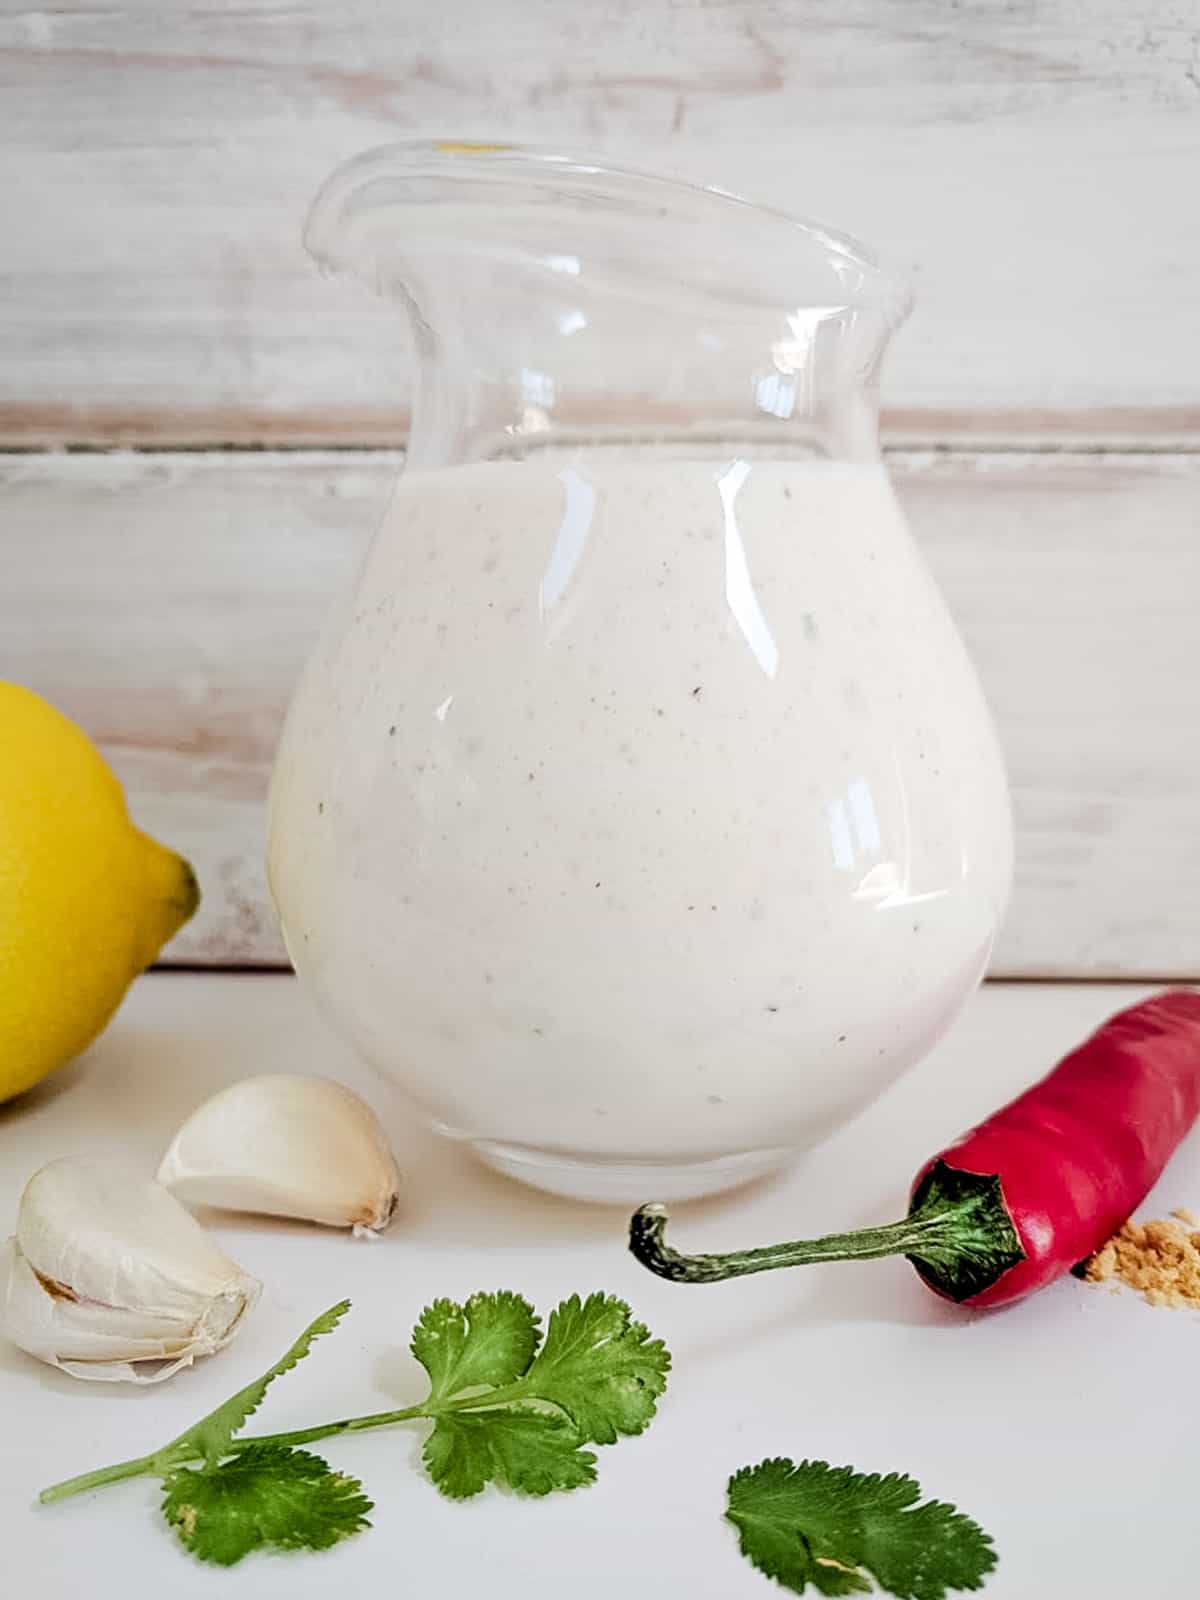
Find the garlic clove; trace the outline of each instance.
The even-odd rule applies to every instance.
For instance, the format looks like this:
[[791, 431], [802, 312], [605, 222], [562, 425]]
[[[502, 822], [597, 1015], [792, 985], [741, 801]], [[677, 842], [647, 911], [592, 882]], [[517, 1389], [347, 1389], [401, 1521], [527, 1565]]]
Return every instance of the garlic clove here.
[[260, 1285], [221, 1252], [178, 1201], [158, 1184], [109, 1161], [66, 1157], [41, 1169], [28, 1183], [20, 1203], [16, 1233], [0, 1258], [0, 1331], [23, 1350], [75, 1376], [100, 1381], [157, 1382], [228, 1343], [260, 1293]]
[[3, 1312], [0, 1318], [5, 1335], [28, 1353], [73, 1376], [102, 1381], [158, 1382], [191, 1363], [195, 1352], [177, 1338], [178, 1329], [163, 1330], [162, 1337], [149, 1337], [149, 1320], [135, 1313], [73, 1300], [60, 1287], [43, 1281], [25, 1259], [15, 1238], [9, 1238], [0, 1257], [0, 1275], [5, 1283]]
[[157, 1180], [186, 1202], [313, 1221], [371, 1234], [387, 1226], [397, 1206], [400, 1175], [385, 1134], [375, 1114], [357, 1095], [333, 1080], [289, 1075], [262, 1075], [237, 1082], [200, 1106], [178, 1131], [159, 1168]]

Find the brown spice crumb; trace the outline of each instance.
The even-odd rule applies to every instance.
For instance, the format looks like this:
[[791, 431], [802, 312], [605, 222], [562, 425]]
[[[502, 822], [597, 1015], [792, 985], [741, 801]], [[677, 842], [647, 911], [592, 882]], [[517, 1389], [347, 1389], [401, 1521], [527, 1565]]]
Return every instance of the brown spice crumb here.
[[1172, 1212], [1172, 1216], [1185, 1224], [1189, 1227], [1195, 1229], [1200, 1228], [1200, 1215], [1186, 1207], [1179, 1207]]
[[1103, 1282], [1113, 1277], [1116, 1271], [1117, 1255], [1115, 1243], [1111, 1239], [1097, 1254], [1092, 1257], [1087, 1269], [1087, 1280], [1093, 1282]]
[[1175, 1219], [1154, 1219], [1144, 1223], [1128, 1222], [1088, 1261], [1084, 1277], [1095, 1284], [1115, 1278], [1141, 1293], [1150, 1305], [1200, 1309], [1200, 1231], [1189, 1232], [1184, 1223], [1193, 1228], [1198, 1222], [1195, 1214], [1181, 1207], [1172, 1214]]

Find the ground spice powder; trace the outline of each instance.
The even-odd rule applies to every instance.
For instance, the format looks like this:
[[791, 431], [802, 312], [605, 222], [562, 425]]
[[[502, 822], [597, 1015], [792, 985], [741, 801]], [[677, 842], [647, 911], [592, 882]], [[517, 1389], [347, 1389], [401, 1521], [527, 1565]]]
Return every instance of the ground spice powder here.
[[1116, 1279], [1141, 1293], [1151, 1305], [1200, 1309], [1200, 1217], [1181, 1207], [1171, 1218], [1141, 1222], [1129, 1221], [1089, 1260], [1084, 1275], [1089, 1282], [1100, 1283]]

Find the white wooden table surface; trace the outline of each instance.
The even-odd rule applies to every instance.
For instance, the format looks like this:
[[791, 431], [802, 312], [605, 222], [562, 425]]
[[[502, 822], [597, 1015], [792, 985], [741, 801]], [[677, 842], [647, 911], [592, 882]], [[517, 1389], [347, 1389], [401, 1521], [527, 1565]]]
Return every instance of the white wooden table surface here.
[[[344, 1594], [487, 1596], [489, 1600], [600, 1600], [615, 1593], [728, 1600], [782, 1593], [744, 1564], [721, 1514], [731, 1471], [775, 1453], [915, 1474], [929, 1494], [954, 1501], [994, 1534], [1002, 1562], [985, 1590], [989, 1600], [1163, 1600], [1193, 1594], [1200, 1555], [1200, 1443], [1192, 1398], [1198, 1319], [1069, 1279], [1010, 1311], [969, 1316], [933, 1300], [903, 1261], [817, 1268], [699, 1290], [650, 1278], [624, 1253], [624, 1213], [548, 1200], [491, 1175], [415, 1127], [390, 1089], [357, 1066], [319, 1023], [294, 980], [278, 976], [154, 975], [142, 981], [91, 1056], [0, 1115], [0, 1217], [12, 1218], [25, 1178], [53, 1156], [102, 1148], [121, 1151], [150, 1170], [175, 1125], [203, 1096], [239, 1076], [271, 1069], [330, 1073], [366, 1092], [388, 1124], [409, 1183], [395, 1227], [374, 1246], [299, 1225], [221, 1218], [215, 1229], [225, 1248], [266, 1283], [262, 1301], [233, 1347], [162, 1387], [137, 1391], [77, 1383], [0, 1346], [0, 1510], [5, 1592], [59, 1600], [79, 1594], [272, 1597]], [[676, 1367], [658, 1419], [645, 1436], [603, 1451], [594, 1488], [542, 1502], [517, 1502], [490, 1491], [467, 1505], [441, 1501], [419, 1469], [420, 1427], [332, 1441], [322, 1447], [337, 1466], [361, 1477], [376, 1501], [373, 1530], [325, 1556], [255, 1557], [228, 1575], [200, 1567], [178, 1552], [155, 1512], [156, 1486], [141, 1480], [39, 1511], [35, 1490], [66, 1475], [142, 1451], [171, 1436], [272, 1361], [314, 1313], [346, 1294], [355, 1302], [350, 1320], [272, 1393], [259, 1417], [264, 1428], [284, 1428], [419, 1399], [422, 1374], [406, 1351], [411, 1324], [429, 1299], [506, 1285], [546, 1308], [573, 1289], [619, 1292], [671, 1347]], [[716, 1248], [885, 1219], [902, 1209], [908, 1179], [923, 1157], [1044, 1069], [1106, 1015], [1146, 992], [1130, 987], [1008, 984], [982, 990], [945, 1044], [888, 1096], [785, 1177], [729, 1198], [680, 1209], [677, 1243]], [[1192, 1138], [1170, 1167], [1145, 1214], [1200, 1204], [1200, 1139]]]

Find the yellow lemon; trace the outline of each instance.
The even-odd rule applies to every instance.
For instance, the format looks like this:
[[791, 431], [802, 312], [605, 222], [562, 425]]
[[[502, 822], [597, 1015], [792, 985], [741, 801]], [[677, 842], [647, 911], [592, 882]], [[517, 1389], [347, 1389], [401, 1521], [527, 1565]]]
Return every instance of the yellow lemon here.
[[200, 893], [190, 864], [137, 829], [130, 820], [121, 786], [94, 745], [77, 726], [29, 689], [0, 680], [0, 1102], [21, 1092], [82, 1051], [110, 1020], [129, 985], [197, 908]]

